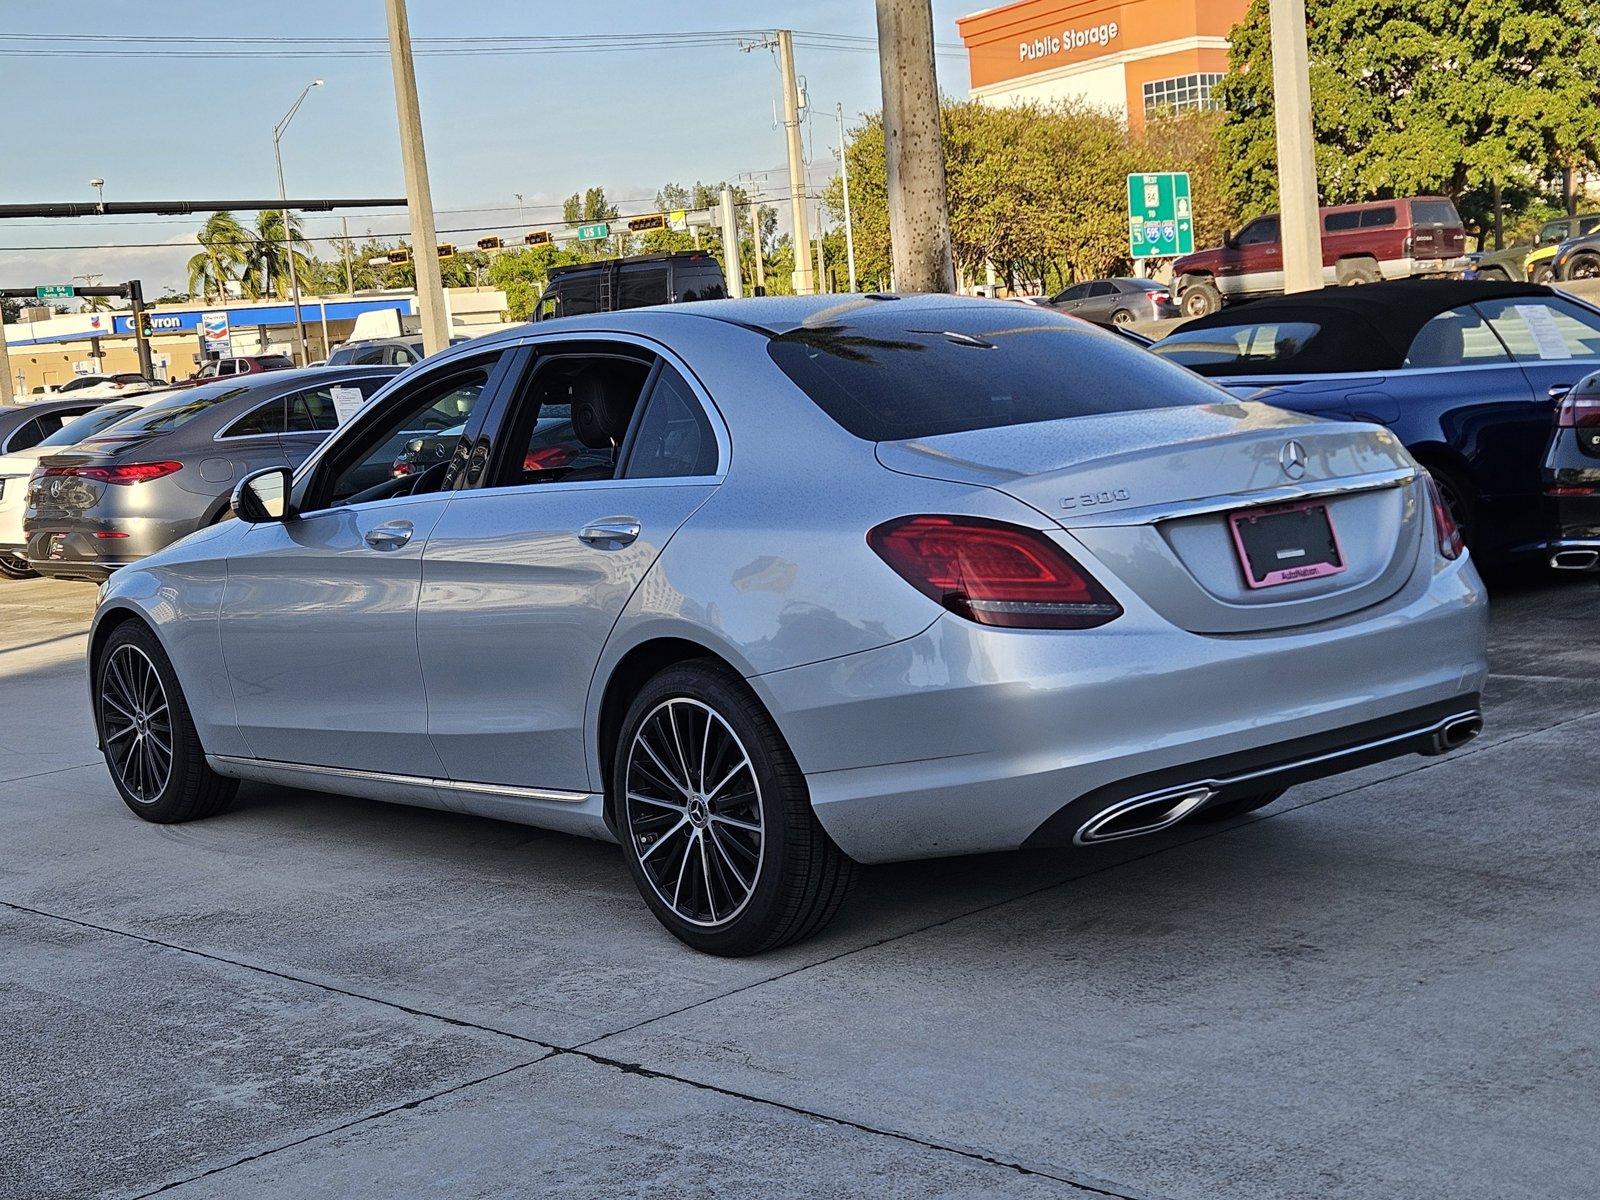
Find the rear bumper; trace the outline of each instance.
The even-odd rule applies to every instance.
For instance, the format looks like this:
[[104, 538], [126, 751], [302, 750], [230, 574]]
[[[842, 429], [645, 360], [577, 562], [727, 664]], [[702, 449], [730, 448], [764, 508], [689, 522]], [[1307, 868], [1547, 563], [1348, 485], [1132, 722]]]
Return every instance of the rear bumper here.
[[[138, 518], [61, 520], [45, 518], [27, 521], [24, 556], [38, 573], [45, 576], [103, 582], [118, 568], [137, 562], [193, 531], [197, 523]], [[113, 537], [99, 536], [107, 534], [126, 535]]]
[[[870, 652], [753, 678], [805, 771], [818, 819], [845, 851], [864, 862], [1014, 849], [1027, 844], [1062, 811], [1080, 812], [1085, 799], [1137, 795], [1151, 779], [1206, 780], [1223, 764], [1230, 781], [1238, 764], [1293, 765], [1283, 751], [1308, 739], [1331, 739], [1332, 745], [1413, 732], [1418, 712], [1452, 715], [1475, 712], [1486, 673], [1487, 604], [1477, 573], [1465, 561], [1426, 568], [1391, 601], [1334, 621], [1270, 634], [1210, 636], [1188, 633], [1137, 607], [1102, 629], [1069, 634], [991, 629], [946, 616], [915, 638]], [[1326, 774], [1357, 763], [1328, 759]], [[1410, 740], [1390, 744], [1394, 754], [1411, 753]], [[1278, 785], [1252, 781], [1254, 792]]]

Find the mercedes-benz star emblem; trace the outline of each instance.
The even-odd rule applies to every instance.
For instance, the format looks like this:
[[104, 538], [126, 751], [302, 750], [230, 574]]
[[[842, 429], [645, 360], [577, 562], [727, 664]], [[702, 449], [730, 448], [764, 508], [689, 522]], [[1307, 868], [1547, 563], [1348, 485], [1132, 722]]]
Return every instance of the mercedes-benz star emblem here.
[[1287, 476], [1292, 479], [1300, 479], [1305, 473], [1308, 460], [1307, 452], [1300, 442], [1292, 440], [1284, 445], [1279, 456], [1280, 465]]

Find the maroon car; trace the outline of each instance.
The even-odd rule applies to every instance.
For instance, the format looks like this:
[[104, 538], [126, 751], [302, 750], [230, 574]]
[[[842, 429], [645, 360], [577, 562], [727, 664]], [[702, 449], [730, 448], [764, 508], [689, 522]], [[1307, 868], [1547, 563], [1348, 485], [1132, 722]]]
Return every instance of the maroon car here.
[[279, 354], [227, 357], [210, 360], [203, 364], [198, 372], [190, 378], [168, 385], [175, 388], [191, 387], [233, 377], [294, 368], [294, 363], [288, 356]]
[[[1451, 199], [1440, 197], [1414, 197], [1321, 208], [1320, 213], [1324, 277], [1326, 284], [1349, 285], [1424, 275], [1456, 273], [1466, 268], [1464, 224]], [[1270, 213], [1250, 221], [1237, 232], [1225, 236], [1223, 245], [1178, 258], [1172, 267], [1179, 302], [1186, 316], [1202, 316], [1219, 310], [1225, 301], [1283, 293], [1284, 277], [1279, 215]]]

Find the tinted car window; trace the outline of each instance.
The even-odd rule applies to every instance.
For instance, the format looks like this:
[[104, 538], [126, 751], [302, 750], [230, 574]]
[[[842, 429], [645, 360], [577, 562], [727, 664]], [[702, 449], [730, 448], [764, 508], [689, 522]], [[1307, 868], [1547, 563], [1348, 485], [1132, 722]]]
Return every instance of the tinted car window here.
[[1279, 221], [1276, 217], [1260, 219], [1246, 226], [1241, 232], [1238, 238], [1238, 245], [1272, 244], [1279, 240]]
[[1361, 223], [1362, 212], [1358, 211], [1351, 211], [1330, 213], [1325, 217], [1324, 225], [1327, 232], [1337, 232], [1346, 231], [1358, 228]]
[[1101, 297], [1116, 294], [1118, 289], [1115, 284], [1108, 281], [1097, 281], [1089, 284], [1088, 295], [1091, 298]]
[[1461, 220], [1454, 206], [1450, 201], [1441, 199], [1415, 200], [1411, 202], [1413, 224], [1459, 225]]
[[665, 263], [658, 266], [625, 267], [621, 270], [617, 308], [625, 309], [662, 304], [669, 300], [668, 289], [668, 271]]
[[173, 432], [218, 404], [247, 393], [247, 388], [243, 386], [225, 387], [218, 385], [192, 391], [180, 402], [170, 402], [149, 407], [118, 425], [117, 435], [145, 433], [154, 434]]
[[1069, 302], [1082, 299], [1087, 295], [1088, 289], [1086, 284], [1078, 284], [1066, 289], [1054, 297], [1053, 303]]
[[1511, 361], [1503, 345], [1480, 313], [1470, 305], [1438, 314], [1426, 323], [1414, 339], [1403, 365], [1412, 368], [1443, 367]]
[[1036, 309], [1017, 315], [950, 310], [929, 310], [908, 316], [865, 313], [848, 323], [802, 328], [772, 338], [767, 349], [773, 361], [829, 416], [853, 435], [870, 440], [895, 440], [1091, 415], [1219, 402], [1224, 397], [1200, 379], [1111, 334], [1090, 331], [1067, 317]]
[[712, 266], [684, 268], [680, 266], [676, 270], [676, 284], [679, 301], [709, 300], [726, 298], [725, 286], [720, 270]]
[[25, 422], [13, 431], [8, 439], [4, 439], [3, 446], [6, 453], [30, 448], [38, 444], [47, 435], [41, 418], [35, 418]]
[[1243, 323], [1238, 325], [1191, 331], [1180, 330], [1162, 339], [1150, 349], [1154, 354], [1191, 369], [1210, 368], [1204, 374], [1224, 375], [1230, 373], [1225, 368], [1242, 364], [1268, 363], [1294, 356], [1320, 331], [1320, 325], [1311, 322]]
[[98, 408], [67, 423], [59, 430], [43, 439], [38, 445], [44, 447], [71, 446], [97, 434], [139, 411], [136, 406], [123, 405]]
[[1385, 207], [1363, 210], [1360, 214], [1360, 228], [1377, 228], [1394, 226], [1397, 222], [1397, 210], [1393, 207]]
[[596, 312], [601, 310], [599, 291], [599, 279], [596, 274], [567, 280], [559, 280], [555, 285], [558, 315], [565, 316]]
[[338, 457], [335, 475], [317, 488], [319, 495], [313, 503], [324, 502], [333, 505], [362, 501], [362, 493], [392, 478], [395, 463], [414, 439], [440, 434], [465, 422], [486, 387], [493, 362], [465, 369], [444, 379], [435, 379], [397, 399], [397, 407], [392, 407], [379, 425], [368, 428]]
[[223, 436], [228, 437], [257, 436], [282, 433], [284, 429], [284, 403], [281, 397], [257, 407], [225, 430]]
[[1590, 234], [1600, 227], [1600, 217], [1588, 217], [1580, 220], [1579, 224], [1578, 233], [1580, 236]]
[[719, 461], [714, 432], [699, 401], [685, 380], [671, 366], [663, 364], [637, 429], [625, 472], [626, 478], [660, 478], [714, 475]]
[[1600, 316], [1563, 299], [1533, 296], [1484, 302], [1477, 306], [1514, 356], [1521, 361], [1559, 360], [1600, 357]]
[[[322, 388], [311, 391], [298, 393], [288, 397], [287, 432], [304, 432], [329, 431], [336, 429], [339, 423], [330, 388]], [[370, 396], [375, 388], [362, 386], [363, 396]]]

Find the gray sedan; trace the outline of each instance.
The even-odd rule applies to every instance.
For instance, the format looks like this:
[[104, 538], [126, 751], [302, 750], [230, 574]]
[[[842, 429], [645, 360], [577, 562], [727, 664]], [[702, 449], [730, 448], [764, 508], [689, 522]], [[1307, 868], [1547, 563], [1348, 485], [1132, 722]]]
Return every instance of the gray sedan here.
[[245, 475], [268, 466], [298, 466], [337, 428], [336, 399], [351, 405], [364, 402], [397, 372], [396, 368], [366, 367], [272, 372], [176, 392], [77, 445], [40, 459], [30, 482], [23, 522], [28, 564], [42, 575], [97, 581], [197, 529], [227, 518], [232, 487]]
[[[239, 483], [232, 520], [115, 574], [102, 593], [89, 646], [93, 711], [112, 779], [132, 811], [153, 822], [185, 821], [218, 811], [242, 779], [433, 806], [618, 841], [646, 905], [674, 936], [713, 954], [750, 954], [814, 933], [839, 908], [856, 863], [1040, 846], [1099, 848], [1184, 822], [1233, 817], [1271, 802], [1288, 785], [1404, 754], [1448, 752], [1478, 732], [1487, 611], [1482, 585], [1416, 463], [1386, 430], [1250, 405], [1112, 335], [1040, 308], [950, 297], [822, 297], [710, 302], [561, 319], [482, 338], [413, 366], [301, 467], [268, 469]], [[389, 471], [396, 441], [440, 419], [463, 425], [448, 455], [399, 476]]]
[[1044, 305], [1101, 325], [1127, 326], [1139, 322], [1178, 317], [1182, 311], [1174, 301], [1169, 286], [1144, 278], [1113, 278], [1089, 281], [1071, 286], [1046, 301]]

